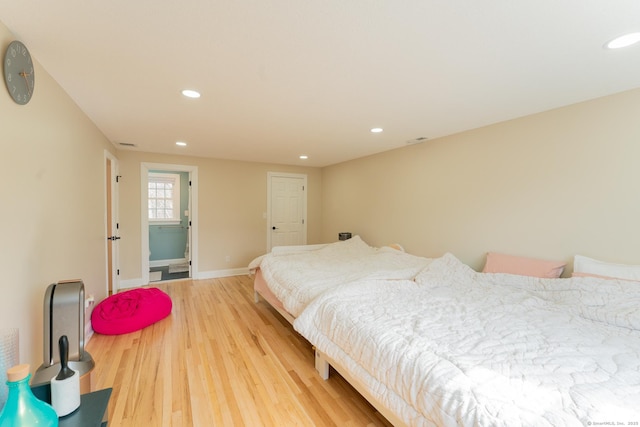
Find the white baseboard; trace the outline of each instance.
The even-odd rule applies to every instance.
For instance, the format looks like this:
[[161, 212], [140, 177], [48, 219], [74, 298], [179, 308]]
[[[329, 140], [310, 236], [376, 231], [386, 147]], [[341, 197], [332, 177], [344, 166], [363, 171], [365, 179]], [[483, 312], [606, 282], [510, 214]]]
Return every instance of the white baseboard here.
[[84, 330], [84, 343], [85, 348], [91, 338], [94, 332], [92, 328], [91, 318], [92, 312], [95, 307], [95, 303], [91, 303], [84, 311], [84, 323], [85, 321]]
[[[243, 268], [238, 268], [219, 270], [208, 271], [200, 272], [194, 275], [193, 279], [196, 280], [218, 278], [235, 276], [248, 275], [249, 271], [248, 267], [241, 267]], [[150, 283], [143, 283], [142, 278], [136, 278], [134, 279], [120, 280], [119, 285], [119, 290], [139, 287], [147, 285]], [[157, 283], [156, 281], [151, 283]]]
[[85, 348], [87, 344], [88, 344], [94, 333], [90, 322], [86, 325], [85, 326], [85, 335], [84, 340]]
[[206, 279], [227, 277], [234, 276], [245, 275], [249, 275], [249, 270], [246, 266], [241, 268], [227, 269], [202, 272], [197, 273], [197, 279]]
[[138, 278], [134, 279], [120, 280], [119, 285], [119, 290], [133, 288], [140, 287], [146, 285], [146, 283], [143, 283], [142, 278]]

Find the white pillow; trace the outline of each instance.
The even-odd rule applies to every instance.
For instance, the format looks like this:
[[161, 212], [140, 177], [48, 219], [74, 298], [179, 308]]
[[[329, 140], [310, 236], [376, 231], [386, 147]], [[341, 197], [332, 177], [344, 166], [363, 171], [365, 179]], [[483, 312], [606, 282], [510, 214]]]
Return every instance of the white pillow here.
[[600, 261], [580, 255], [575, 255], [574, 260], [574, 273], [580, 273], [577, 275], [591, 275], [636, 281], [640, 281], [640, 265], [617, 264]]

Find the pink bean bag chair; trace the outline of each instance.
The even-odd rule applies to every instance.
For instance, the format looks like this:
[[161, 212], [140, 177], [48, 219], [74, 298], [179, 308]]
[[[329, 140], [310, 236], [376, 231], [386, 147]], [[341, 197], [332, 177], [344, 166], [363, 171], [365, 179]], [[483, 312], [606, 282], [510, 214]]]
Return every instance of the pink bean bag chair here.
[[128, 333], [142, 329], [168, 316], [172, 309], [172, 302], [169, 296], [158, 288], [139, 288], [114, 294], [100, 302], [94, 309], [91, 316], [92, 327], [95, 332], [106, 335], [115, 335]]

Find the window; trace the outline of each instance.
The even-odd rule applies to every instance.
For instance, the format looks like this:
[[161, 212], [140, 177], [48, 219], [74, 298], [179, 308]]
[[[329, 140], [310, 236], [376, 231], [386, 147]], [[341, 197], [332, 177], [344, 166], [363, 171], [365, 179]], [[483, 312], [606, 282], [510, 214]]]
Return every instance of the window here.
[[148, 178], [148, 217], [150, 222], [156, 223], [160, 222], [165, 223], [175, 223], [181, 221], [180, 212], [180, 174], [158, 173], [149, 173]]

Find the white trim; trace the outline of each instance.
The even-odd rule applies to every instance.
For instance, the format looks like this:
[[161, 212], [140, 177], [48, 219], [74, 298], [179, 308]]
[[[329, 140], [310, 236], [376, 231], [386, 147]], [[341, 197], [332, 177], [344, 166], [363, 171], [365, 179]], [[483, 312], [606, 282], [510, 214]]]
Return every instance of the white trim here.
[[[173, 185], [173, 191], [171, 199], [173, 203], [172, 214], [172, 218], [149, 218], [149, 222], [154, 225], [173, 224], [179, 224], [181, 221], [181, 208], [180, 204], [181, 200], [181, 193], [180, 189], [181, 185], [179, 173], [167, 173], [149, 172], [148, 177], [153, 182], [166, 184], [169, 183]], [[147, 193], [147, 201], [149, 197]], [[147, 205], [148, 211], [150, 209]]]
[[204, 272], [200, 272], [199, 279], [209, 279], [227, 277], [234, 276], [249, 275], [249, 270], [246, 266], [241, 268], [228, 269], [220, 270], [216, 270]]
[[150, 219], [150, 225], [158, 226], [169, 225], [179, 225], [181, 224], [181, 220], [177, 220], [157, 219]]
[[303, 196], [303, 227], [302, 231], [303, 237], [302, 245], [306, 245], [307, 239], [307, 196], [308, 192], [307, 175], [305, 174], [288, 173], [280, 172], [267, 172], [267, 219], [266, 223], [267, 241], [267, 246], [266, 251], [267, 253], [271, 251], [272, 245], [271, 241], [272, 239], [271, 208], [271, 197], [272, 189], [271, 181], [273, 177], [298, 178], [303, 180], [304, 189]]
[[85, 327], [85, 340], [84, 338], [85, 344], [85, 348], [87, 344], [88, 345], [89, 342], [92, 337], [94, 332], [91, 322], [88, 322], [86, 326]]
[[156, 260], [154, 261], [150, 260], [149, 262], [149, 266], [152, 267], [163, 267], [168, 266], [172, 264], [180, 264], [184, 263], [188, 261], [185, 257], [180, 259], [170, 259]]
[[[149, 283], [149, 270], [150, 266], [149, 255], [149, 240], [148, 231], [149, 225], [147, 205], [148, 179], [149, 170], [188, 172], [191, 183], [190, 198], [189, 219], [191, 223], [190, 229], [191, 239], [189, 251], [191, 260], [191, 279], [199, 279], [198, 263], [198, 166], [154, 163], [141, 162], [141, 169], [141, 236], [141, 279], [134, 279], [135, 283], [141, 283], [129, 287], [140, 286]], [[130, 279], [126, 283], [133, 283]]]

